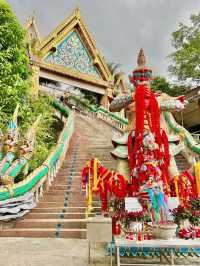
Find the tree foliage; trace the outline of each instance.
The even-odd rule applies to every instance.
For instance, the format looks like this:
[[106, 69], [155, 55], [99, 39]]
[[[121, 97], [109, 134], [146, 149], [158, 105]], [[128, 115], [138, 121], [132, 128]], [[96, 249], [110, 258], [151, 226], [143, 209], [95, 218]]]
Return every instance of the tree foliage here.
[[31, 101], [30, 98], [28, 104], [21, 108], [20, 117], [19, 115], [19, 120], [22, 120], [21, 127], [21, 135], [24, 135], [27, 130], [33, 123], [40, 114], [42, 114], [42, 118], [39, 124], [36, 134], [36, 145], [34, 155], [30, 162], [30, 171], [40, 166], [42, 162], [46, 159], [52, 147], [54, 147], [57, 142], [58, 136], [62, 127], [59, 127], [59, 122], [54, 115], [54, 109], [51, 104], [52, 99], [49, 97], [44, 95], [40, 95], [37, 100]]
[[0, 0], [0, 106], [1, 116], [8, 116], [12, 114], [15, 108], [17, 103], [22, 105], [26, 99], [29, 82], [29, 77], [30, 73], [29, 68], [29, 60], [26, 51], [25, 36], [25, 32], [20, 25], [7, 2], [3, 0]]
[[163, 92], [171, 96], [177, 96], [183, 94], [184, 94], [185, 90], [184, 86], [173, 85], [168, 82], [165, 78], [166, 77], [158, 76], [156, 77], [155, 77], [151, 84], [151, 88], [155, 91], [158, 91]]
[[32, 85], [30, 81], [31, 73], [29, 66], [29, 59], [27, 53], [27, 46], [25, 40], [25, 32], [19, 23], [6, 0], [0, 0], [0, 129], [4, 131], [10, 118], [13, 114], [15, 108], [19, 103], [20, 109], [19, 107], [18, 123], [20, 130], [21, 141], [23, 141], [23, 137], [29, 127], [30, 127], [40, 114], [42, 114], [42, 118], [39, 124], [36, 136], [37, 141], [34, 155], [30, 163], [30, 169], [32, 170], [40, 165], [47, 157], [51, 148], [56, 144], [58, 134], [60, 132], [56, 126], [56, 120], [54, 116], [55, 111], [50, 102], [50, 98], [46, 96], [39, 96], [37, 100], [31, 99], [29, 92]]
[[176, 77], [177, 77], [178, 81], [185, 82], [191, 81], [196, 83], [200, 83], [200, 13], [196, 15], [191, 15], [190, 19], [191, 25], [189, 26], [185, 25], [182, 23], [179, 24], [178, 30], [172, 33], [172, 44], [176, 51], [169, 56], [172, 62], [169, 68], [170, 73]]

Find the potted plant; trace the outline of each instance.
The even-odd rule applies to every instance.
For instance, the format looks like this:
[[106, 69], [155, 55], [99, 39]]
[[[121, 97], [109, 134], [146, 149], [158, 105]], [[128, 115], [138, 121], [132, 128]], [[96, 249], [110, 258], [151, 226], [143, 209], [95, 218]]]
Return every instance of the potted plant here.
[[195, 198], [197, 199], [192, 199], [190, 202], [191, 215], [189, 221], [190, 219], [190, 223], [193, 225], [196, 235], [196, 237], [200, 238], [200, 198]]
[[174, 218], [174, 223], [178, 225], [180, 227], [187, 227], [187, 226], [189, 223], [190, 218], [191, 214], [191, 211], [189, 207], [187, 208], [180, 205], [179, 206], [171, 211], [172, 212], [173, 220]]

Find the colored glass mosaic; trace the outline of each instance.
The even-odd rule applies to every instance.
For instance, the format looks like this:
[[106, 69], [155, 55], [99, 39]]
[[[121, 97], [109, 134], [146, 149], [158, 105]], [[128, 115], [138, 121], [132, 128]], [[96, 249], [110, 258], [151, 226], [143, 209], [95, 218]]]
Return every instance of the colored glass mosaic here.
[[72, 31], [60, 44], [59, 43], [55, 52], [50, 52], [46, 57], [44, 60], [47, 62], [60, 65], [65, 66], [79, 72], [91, 75], [97, 78], [100, 78], [98, 71], [94, 65], [91, 57], [88, 51], [84, 45], [80, 37], [76, 31]]

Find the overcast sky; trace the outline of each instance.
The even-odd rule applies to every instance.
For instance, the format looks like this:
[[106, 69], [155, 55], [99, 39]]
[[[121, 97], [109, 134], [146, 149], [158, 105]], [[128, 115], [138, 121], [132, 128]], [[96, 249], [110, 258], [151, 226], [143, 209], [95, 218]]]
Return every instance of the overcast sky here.
[[191, 14], [200, 12], [200, 0], [79, 0], [8, 0], [20, 21], [24, 24], [27, 17], [35, 11], [36, 15], [36, 20], [40, 34], [43, 38], [49, 33], [66, 17], [71, 14], [77, 3], [80, 3], [81, 13], [91, 33], [96, 40], [97, 46], [105, 57], [107, 61], [110, 61], [122, 64], [122, 70], [128, 75], [136, 67], [136, 56], [140, 47], [144, 48], [148, 63], [152, 68], [155, 74], [167, 75], [167, 68], [169, 63], [167, 57], [172, 50], [171, 41], [171, 33], [177, 29], [179, 22], [188, 23]]

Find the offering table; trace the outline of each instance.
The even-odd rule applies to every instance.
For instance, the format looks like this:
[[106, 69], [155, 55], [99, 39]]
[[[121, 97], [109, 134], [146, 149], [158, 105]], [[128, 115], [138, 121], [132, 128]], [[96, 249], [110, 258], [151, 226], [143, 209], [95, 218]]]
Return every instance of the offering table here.
[[[167, 240], [158, 239], [138, 241], [125, 239], [119, 237], [115, 237], [116, 255], [117, 262], [117, 266], [123, 266], [127, 265], [132, 266], [144, 265], [144, 263], [140, 264], [128, 263], [121, 263], [120, 254], [120, 247], [129, 248], [148, 248], [153, 250], [154, 249], [160, 249], [160, 262], [164, 258], [168, 261], [168, 265], [174, 265], [174, 261], [175, 251], [183, 248], [194, 249], [198, 249], [199, 256], [200, 254], [200, 240], [198, 239], [192, 239], [188, 240], [175, 238]], [[167, 250], [169, 252], [169, 256], [165, 255]], [[147, 263], [147, 265], [154, 265], [156, 264], [151, 264]]]

